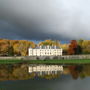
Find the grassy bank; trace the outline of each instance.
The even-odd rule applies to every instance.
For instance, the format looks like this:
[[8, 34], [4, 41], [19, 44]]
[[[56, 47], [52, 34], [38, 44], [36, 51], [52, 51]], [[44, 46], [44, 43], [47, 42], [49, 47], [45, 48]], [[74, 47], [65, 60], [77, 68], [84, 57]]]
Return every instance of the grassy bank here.
[[21, 60], [0, 60], [0, 64], [12, 64], [23, 63], [25, 61]]
[[33, 63], [38, 64], [90, 64], [90, 59], [86, 60], [88, 59], [84, 60], [85, 59], [81, 60], [48, 60], [42, 61], [44, 60], [40, 60], [34, 61], [36, 60], [29, 61], [27, 62], [31, 63], [35, 64]]
[[22, 63], [35, 64], [90, 64], [90, 59], [84, 59], [80, 60], [0, 60], [0, 64], [13, 64]]

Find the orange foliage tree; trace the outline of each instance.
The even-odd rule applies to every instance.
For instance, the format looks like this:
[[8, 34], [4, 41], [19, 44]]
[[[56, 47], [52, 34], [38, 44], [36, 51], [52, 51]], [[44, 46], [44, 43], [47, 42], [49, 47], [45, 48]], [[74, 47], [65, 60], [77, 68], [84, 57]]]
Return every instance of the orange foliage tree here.
[[35, 48], [35, 46], [36, 46], [34, 42], [23, 40], [10, 40], [0, 39], [0, 56], [14, 56], [12, 55], [21, 56], [27, 56], [28, 54], [28, 48], [30, 47]]
[[72, 40], [69, 46], [68, 53], [70, 55], [76, 54], [78, 45], [76, 40]]
[[9, 45], [9, 44], [8, 40], [0, 40], [0, 55], [4, 55], [2, 56], [6, 55], [4, 56], [8, 55]]
[[54, 46], [55, 45], [59, 47], [60, 47], [60, 42], [58, 41], [50, 40], [46, 40], [44, 41], [39, 43], [39, 45], [48, 45], [52, 46], [53, 45]]

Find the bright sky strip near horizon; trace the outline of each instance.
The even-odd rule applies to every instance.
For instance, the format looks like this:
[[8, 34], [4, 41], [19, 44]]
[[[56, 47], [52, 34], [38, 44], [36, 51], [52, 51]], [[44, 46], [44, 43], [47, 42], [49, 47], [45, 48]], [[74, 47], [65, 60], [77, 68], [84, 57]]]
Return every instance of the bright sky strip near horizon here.
[[63, 41], [74, 39], [88, 39], [89, 41], [90, 37], [89, 35], [90, 33], [90, 0], [0, 0], [0, 38], [17, 39], [35, 40], [53, 39], [56, 40], [65, 40]]

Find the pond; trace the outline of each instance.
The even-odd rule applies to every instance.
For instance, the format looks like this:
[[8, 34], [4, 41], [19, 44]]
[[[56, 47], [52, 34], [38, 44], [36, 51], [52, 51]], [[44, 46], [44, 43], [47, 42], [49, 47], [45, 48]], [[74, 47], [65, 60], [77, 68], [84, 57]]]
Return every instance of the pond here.
[[36, 64], [38, 65], [34, 64], [13, 64], [3, 65], [4, 64], [0, 65], [0, 90], [90, 90], [90, 66], [89, 64], [83, 65], [48, 65], [42, 64], [44, 65]]

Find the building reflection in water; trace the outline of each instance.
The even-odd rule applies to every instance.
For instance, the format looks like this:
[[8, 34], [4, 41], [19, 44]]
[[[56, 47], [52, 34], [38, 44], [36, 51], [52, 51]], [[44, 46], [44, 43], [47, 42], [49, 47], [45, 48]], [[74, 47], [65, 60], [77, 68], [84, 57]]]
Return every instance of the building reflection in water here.
[[38, 76], [41, 75], [39, 76], [45, 75], [49, 75], [54, 74], [52, 75], [57, 75], [57, 73], [62, 73], [63, 71], [63, 66], [61, 65], [33, 65], [31, 66], [30, 64], [28, 71], [29, 69], [29, 73], [34, 73], [38, 75]]

